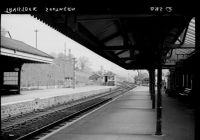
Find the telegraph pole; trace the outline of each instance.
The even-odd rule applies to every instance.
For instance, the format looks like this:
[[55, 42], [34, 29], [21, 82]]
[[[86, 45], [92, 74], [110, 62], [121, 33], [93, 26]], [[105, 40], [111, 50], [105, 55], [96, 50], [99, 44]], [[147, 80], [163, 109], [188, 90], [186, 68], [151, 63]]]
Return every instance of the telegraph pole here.
[[66, 69], [65, 66], [66, 68], [66, 63], [65, 65], [66, 61], [66, 41], [64, 44], [64, 59], [63, 57], [64, 65], [64, 87], [66, 87], [66, 71], [65, 73]]
[[75, 88], [76, 81], [75, 80], [75, 63], [76, 59], [75, 61], [76, 58], [75, 57], [71, 59], [73, 59], [73, 88]]
[[38, 30], [36, 30], [38, 29], [34, 30], [36, 34], [36, 50], [37, 48], [37, 34]]
[[66, 57], [66, 41], [64, 44], [64, 53]]
[[75, 88], [75, 83], [76, 85], [75, 78], [75, 66], [76, 58], [74, 57], [72, 57], [71, 53], [71, 49], [67, 50], [69, 51], [69, 59], [72, 65], [73, 76], [72, 77], [72, 82], [73, 86], [72, 84], [73, 88]]

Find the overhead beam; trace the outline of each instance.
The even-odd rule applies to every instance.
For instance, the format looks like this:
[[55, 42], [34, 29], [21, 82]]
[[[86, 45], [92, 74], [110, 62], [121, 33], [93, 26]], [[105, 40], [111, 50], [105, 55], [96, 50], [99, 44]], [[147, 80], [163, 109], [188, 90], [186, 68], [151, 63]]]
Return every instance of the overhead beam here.
[[116, 32], [109, 36], [101, 40], [101, 42], [105, 43], [108, 42], [108, 41], [113, 39], [119, 36], [120, 36], [120, 32], [118, 32], [120, 31]]
[[126, 52], [128, 50], [122, 50], [119, 52], [114, 54], [116, 55], [120, 55], [122, 53]]
[[85, 28], [82, 24], [79, 23], [77, 24], [78, 26], [77, 30], [78, 28], [77, 32], [78, 34], [92, 44], [97, 47], [98, 46], [102, 46], [100, 47], [104, 46], [92, 33]]
[[133, 49], [133, 46], [104, 46], [102, 49], [105, 51], [109, 51], [118, 50], [129, 50]]
[[[82, 15], [77, 15], [77, 21], [80, 22], [84, 22], [96, 20], [116, 20], [118, 18], [142, 18], [155, 17], [155, 14], [114, 14], [114, 17], [113, 15], [103, 14], [97, 14], [99, 15], [95, 14], [86, 14]], [[175, 14], [173, 16], [182, 16], [179, 14]], [[165, 16], [171, 16], [170, 14], [164, 14], [166, 15], [162, 15]]]
[[125, 68], [129, 70], [136, 69], [147, 69], [151, 66], [143, 65], [145, 64], [140, 64], [134, 63], [136, 64], [130, 63], [132, 64], [128, 64]]
[[124, 42], [124, 45], [130, 45], [128, 44], [132, 42], [130, 40], [128, 34], [121, 20], [120, 19], [119, 17], [117, 21], [119, 22], [117, 22], [119, 27], [119, 31], [120, 30], [124, 40], [123, 44]]
[[121, 57], [123, 58], [119, 58], [125, 61], [130, 60], [136, 60], [136, 58], [130, 57]]
[[98, 20], [116, 20], [116, 18], [115, 18], [111, 15], [98, 15], [98, 16], [94, 14], [95, 15], [90, 15], [92, 14], [88, 15], [78, 15], [77, 17], [77, 21], [80, 22], [94, 21], [95, 19], [95, 21]]
[[128, 64], [126, 68], [129, 69], [136, 69], [134, 68], [139, 69], [148, 69], [152, 68], [153, 65], [154, 68], [158, 68], [156, 67], [158, 66], [150, 61], [148, 61], [148, 62], [144, 60], [138, 59], [135, 58], [133, 62], [132, 60], [132, 62]]

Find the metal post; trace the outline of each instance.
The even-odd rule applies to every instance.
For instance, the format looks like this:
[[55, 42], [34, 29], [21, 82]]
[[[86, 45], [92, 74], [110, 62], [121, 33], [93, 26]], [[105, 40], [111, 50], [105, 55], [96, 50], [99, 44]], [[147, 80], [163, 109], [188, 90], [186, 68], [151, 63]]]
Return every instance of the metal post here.
[[157, 120], [156, 127], [156, 131], [155, 135], [162, 135], [162, 93], [161, 95], [162, 89], [162, 69], [161, 65], [158, 66], [157, 79]]
[[38, 30], [37, 29], [35, 30], [36, 36], [36, 50], [37, 48], [37, 34]]

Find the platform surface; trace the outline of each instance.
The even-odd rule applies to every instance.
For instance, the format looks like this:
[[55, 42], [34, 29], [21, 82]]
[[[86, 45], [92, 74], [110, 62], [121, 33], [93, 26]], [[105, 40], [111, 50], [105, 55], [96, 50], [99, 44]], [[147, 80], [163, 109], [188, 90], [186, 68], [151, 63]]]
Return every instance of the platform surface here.
[[[94, 112], [76, 122], [71, 125], [64, 127], [57, 132], [54, 132], [41, 139], [50, 140], [57, 140], [55, 139], [64, 140], [193, 140], [194, 135], [193, 132], [193, 126], [194, 126], [191, 112], [184, 112], [183, 110], [175, 111], [181, 109], [180, 107], [173, 103], [170, 106], [169, 103], [174, 102], [169, 99], [163, 99], [164, 105], [167, 106], [165, 111], [163, 111], [163, 132], [164, 136], [155, 136], [156, 122], [156, 111], [151, 108], [151, 102], [149, 94], [147, 87], [137, 87], [124, 95]], [[171, 113], [170, 108], [174, 108]], [[162, 98], [170, 98], [165, 96]], [[180, 116], [183, 119], [179, 119]], [[168, 114], [173, 113], [175, 114]], [[183, 114], [186, 113], [186, 115]]]
[[39, 90], [25, 91], [21, 91], [21, 94], [15, 95], [1, 96], [1, 105], [8, 104], [10, 104], [18, 102], [33, 100], [37, 98], [47, 98], [56, 96], [60, 96], [69, 94], [73, 94], [82, 92], [86, 92], [94, 90], [98, 90], [105, 89], [113, 88], [116, 86], [87, 86], [85, 87], [78, 87], [74, 89], [72, 88], [55, 88]]

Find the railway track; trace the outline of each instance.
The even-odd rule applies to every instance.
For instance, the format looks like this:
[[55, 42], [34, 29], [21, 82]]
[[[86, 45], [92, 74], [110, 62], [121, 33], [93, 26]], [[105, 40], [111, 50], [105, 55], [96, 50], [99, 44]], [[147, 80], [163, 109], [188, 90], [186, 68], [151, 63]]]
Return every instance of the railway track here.
[[96, 108], [100, 106], [113, 98], [114, 98], [122, 94], [135, 87], [136, 86], [125, 86], [125, 85], [113, 91], [99, 95], [91, 97], [88, 98], [81, 101], [79, 101], [70, 106], [66, 107], [62, 107], [58, 109], [51, 111], [47, 113], [43, 113], [43, 115], [38, 115], [40, 116], [30, 118], [27, 120], [7, 127], [3, 127], [1, 130], [2, 139], [9, 140], [34, 140], [38, 139], [51, 132], [61, 127], [67, 123], [69, 123], [74, 120]]

